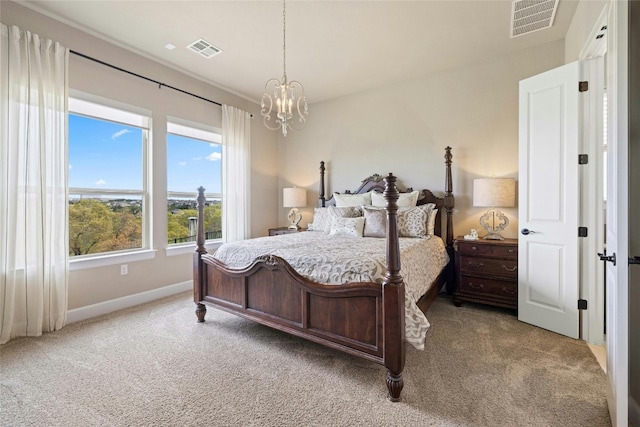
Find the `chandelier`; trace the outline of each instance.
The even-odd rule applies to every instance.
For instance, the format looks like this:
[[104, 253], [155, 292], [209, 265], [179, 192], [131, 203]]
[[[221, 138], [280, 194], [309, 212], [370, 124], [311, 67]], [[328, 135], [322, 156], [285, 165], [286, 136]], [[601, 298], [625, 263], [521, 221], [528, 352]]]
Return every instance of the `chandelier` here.
[[269, 129], [273, 130], [282, 129], [282, 133], [286, 137], [289, 129], [300, 130], [305, 126], [308, 113], [308, 108], [303, 85], [297, 81], [288, 81], [286, 70], [286, 0], [283, 0], [283, 74], [282, 81], [274, 78], [267, 81], [261, 103], [261, 113], [265, 126]]

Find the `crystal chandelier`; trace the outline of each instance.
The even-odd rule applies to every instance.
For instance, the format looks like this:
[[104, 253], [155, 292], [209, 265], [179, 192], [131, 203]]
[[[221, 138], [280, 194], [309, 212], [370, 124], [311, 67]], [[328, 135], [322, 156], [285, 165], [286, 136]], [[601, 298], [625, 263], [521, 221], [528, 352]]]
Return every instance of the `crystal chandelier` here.
[[289, 129], [301, 130], [305, 125], [308, 114], [308, 107], [302, 84], [297, 81], [288, 81], [286, 70], [286, 1], [283, 0], [283, 67], [284, 71], [282, 81], [274, 78], [267, 81], [261, 103], [261, 113], [265, 126], [272, 130], [282, 129], [282, 133], [286, 137]]

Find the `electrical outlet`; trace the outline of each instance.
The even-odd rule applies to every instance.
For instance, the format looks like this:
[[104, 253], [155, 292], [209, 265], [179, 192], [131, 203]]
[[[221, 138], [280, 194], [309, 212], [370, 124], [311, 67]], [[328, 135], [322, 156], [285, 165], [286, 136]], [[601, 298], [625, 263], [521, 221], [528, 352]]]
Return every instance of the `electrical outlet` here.
[[127, 264], [123, 264], [119, 267], [121, 267], [121, 275], [127, 275], [128, 273], [128, 266]]

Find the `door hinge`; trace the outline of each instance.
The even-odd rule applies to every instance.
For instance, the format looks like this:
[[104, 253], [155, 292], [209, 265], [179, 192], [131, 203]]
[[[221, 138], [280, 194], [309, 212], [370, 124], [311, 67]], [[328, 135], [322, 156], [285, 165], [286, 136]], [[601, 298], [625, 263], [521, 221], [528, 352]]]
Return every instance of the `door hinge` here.
[[587, 310], [587, 300], [581, 299], [579, 299], [578, 302], [578, 310]]
[[579, 154], [578, 157], [578, 161], [579, 165], [588, 164], [588, 154]]
[[588, 228], [586, 227], [578, 227], [578, 237], [587, 237], [588, 233]]
[[588, 81], [580, 81], [579, 84], [579, 92], [584, 92], [588, 91]]

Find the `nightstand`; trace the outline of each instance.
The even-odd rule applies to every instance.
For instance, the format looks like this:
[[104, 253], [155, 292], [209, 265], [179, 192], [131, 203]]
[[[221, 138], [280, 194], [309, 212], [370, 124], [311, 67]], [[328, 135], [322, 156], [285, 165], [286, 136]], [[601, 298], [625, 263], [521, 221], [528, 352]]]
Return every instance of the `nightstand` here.
[[306, 231], [308, 229], [304, 228], [294, 229], [290, 229], [287, 227], [279, 227], [277, 228], [270, 228], [268, 231], [270, 236], [300, 232]]
[[518, 304], [518, 253], [518, 239], [492, 240], [465, 240], [460, 236], [454, 241], [455, 257], [455, 264], [457, 279], [457, 287], [454, 293], [454, 304], [459, 307], [463, 301], [469, 301], [493, 305], [517, 310]]

